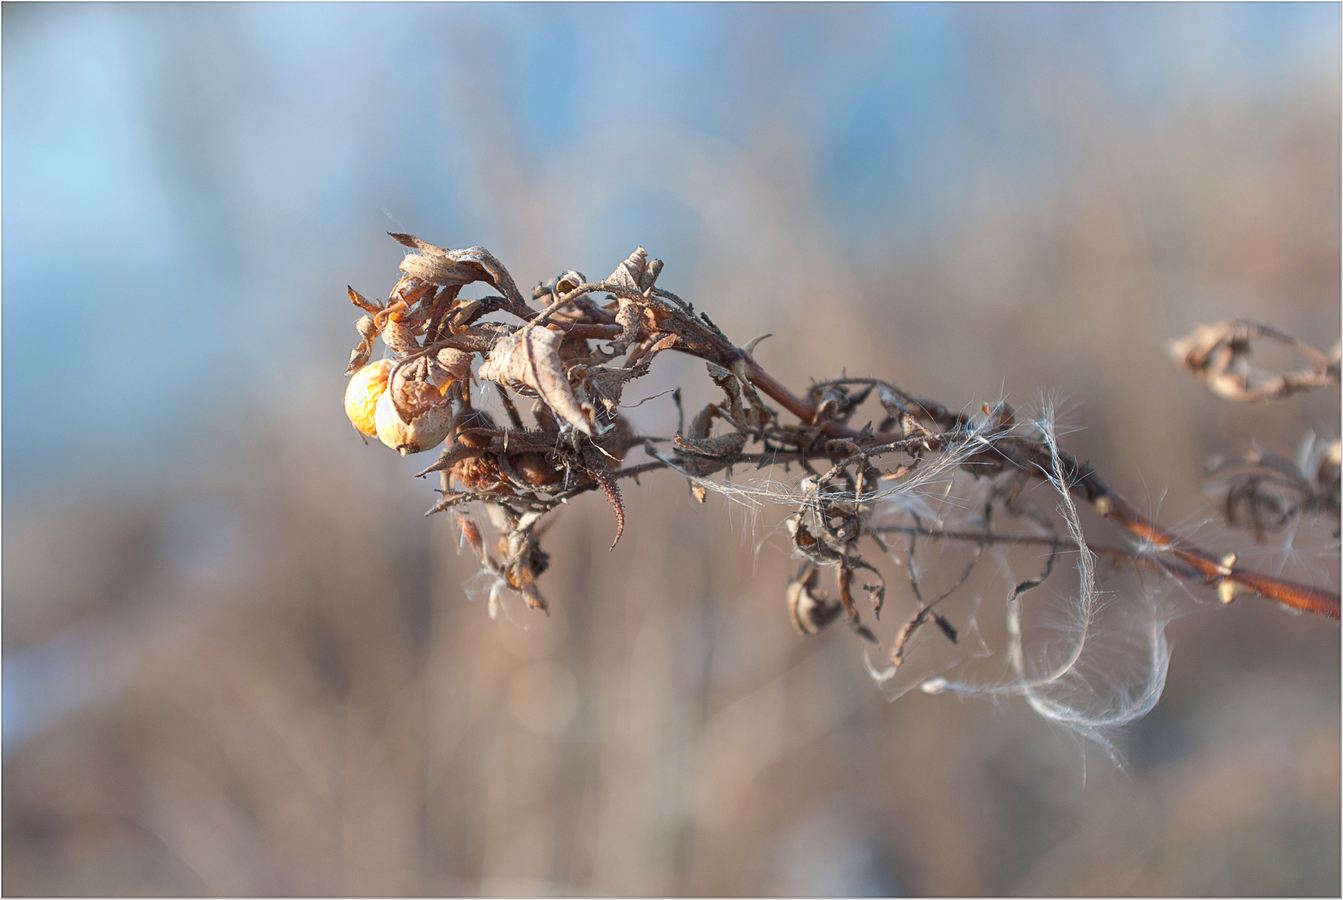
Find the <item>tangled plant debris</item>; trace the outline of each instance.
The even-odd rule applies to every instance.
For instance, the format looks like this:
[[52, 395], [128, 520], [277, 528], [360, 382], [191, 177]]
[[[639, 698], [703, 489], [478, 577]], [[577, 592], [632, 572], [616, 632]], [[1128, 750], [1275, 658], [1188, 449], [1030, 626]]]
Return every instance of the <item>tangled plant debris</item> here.
[[[791, 505], [787, 531], [800, 565], [785, 593], [788, 614], [799, 633], [811, 635], [840, 620], [869, 642], [877, 641], [864, 616], [880, 617], [889, 587], [871, 554], [903, 560], [916, 606], [887, 648], [879, 679], [901, 668], [915, 640], [960, 641], [963, 626], [944, 611], [944, 601], [965, 584], [985, 548], [1032, 544], [1049, 550], [1046, 570], [1016, 586], [1007, 599], [1013, 691], [1052, 719], [1078, 719], [1077, 710], [1049, 693], [1075, 671], [1096, 610], [1097, 564], [1133, 567], [1211, 590], [1225, 603], [1247, 594], [1299, 611], [1339, 618], [1338, 594], [1243, 567], [1235, 554], [1208, 551], [1142, 515], [1091, 468], [1059, 447], [1052, 413], [1022, 419], [1004, 402], [961, 413], [877, 378], [847, 376], [816, 382], [797, 395], [765, 371], [752, 355], [756, 340], [737, 346], [703, 311], [657, 284], [664, 264], [638, 248], [599, 281], [568, 270], [523, 296], [505, 266], [485, 248], [445, 249], [404, 234], [391, 235], [408, 250], [386, 302], [372, 301], [351, 288], [348, 296], [363, 311], [348, 368], [347, 413], [357, 430], [404, 454], [442, 448], [421, 476], [437, 475], [439, 499], [428, 514], [449, 512], [491, 581], [491, 612], [507, 591], [519, 594], [533, 610], [548, 609], [539, 582], [549, 560], [539, 541], [547, 516], [580, 493], [600, 491], [614, 512], [614, 549], [627, 525], [622, 488], [657, 470], [677, 473], [700, 503], [712, 492], [743, 503], [770, 501]], [[1247, 367], [1248, 341], [1260, 335], [1300, 344], [1261, 326], [1232, 323], [1199, 330], [1176, 349], [1182, 361], [1223, 395], [1246, 399], [1275, 396], [1338, 381], [1338, 361], [1306, 348], [1314, 369], [1270, 377]], [[1262, 454], [1249, 461], [1258, 474], [1227, 494], [1227, 513], [1269, 528], [1290, 512], [1338, 512], [1338, 443], [1311, 456], [1308, 470]], [[621, 413], [624, 392], [670, 351], [698, 357], [719, 398], [686, 418], [677, 390], [678, 428], [671, 437], [638, 434]], [[1051, 576], [1064, 551], [1071, 553], [1079, 580], [1069, 615], [1075, 646], [1036, 673], [1019, 642], [1025, 596]], [[972, 548], [958, 579], [934, 595], [922, 586], [913, 555], [922, 541], [954, 541]], [[954, 478], [975, 484], [973, 528], [951, 530], [930, 503], [933, 487]], [[1164, 648], [1159, 627], [1145, 645], [1154, 669], [1123, 714], [1130, 718], [1146, 710], [1164, 678]], [[1118, 537], [1108, 544], [1088, 543], [1078, 509], [1086, 506], [1115, 525]], [[738, 475], [781, 465], [795, 480], [751, 486]], [[1032, 484], [1050, 487], [1056, 506], [1046, 509], [1027, 495]], [[466, 300], [461, 291], [477, 282], [497, 293]], [[944, 678], [922, 683], [927, 691], [965, 688]], [[1112, 711], [1079, 721], [1086, 728], [1110, 723]], [[387, 347], [387, 358], [371, 362], [377, 338]], [[470, 513], [483, 507], [491, 537]]]
[[[1169, 344], [1172, 357], [1220, 398], [1242, 402], [1277, 400], [1299, 393], [1340, 384], [1340, 346], [1327, 354], [1305, 342], [1265, 325], [1239, 319], [1195, 328], [1190, 334]], [[1328, 516], [1334, 521], [1333, 537], [1339, 538], [1340, 494], [1340, 440], [1325, 441], [1310, 432], [1302, 439], [1295, 461], [1258, 447], [1236, 456], [1215, 457], [1208, 465], [1209, 475], [1223, 487], [1223, 516], [1229, 524], [1251, 528], [1257, 541], [1262, 543], [1270, 533], [1282, 531], [1307, 516]], [[1309, 365], [1285, 372], [1270, 372], [1252, 365], [1251, 358], [1256, 340], [1287, 348]]]
[[[1234, 320], [1210, 325], [1201, 325], [1185, 337], [1171, 342], [1169, 348], [1171, 355], [1192, 374], [1204, 382], [1212, 392], [1223, 398], [1238, 401], [1258, 401], [1279, 399], [1312, 389], [1340, 385], [1340, 350], [1337, 345], [1329, 355], [1300, 340], [1268, 326], [1242, 320]], [[1305, 368], [1277, 373], [1268, 372], [1254, 366], [1251, 361], [1255, 341], [1279, 344], [1292, 350], [1310, 365]]]

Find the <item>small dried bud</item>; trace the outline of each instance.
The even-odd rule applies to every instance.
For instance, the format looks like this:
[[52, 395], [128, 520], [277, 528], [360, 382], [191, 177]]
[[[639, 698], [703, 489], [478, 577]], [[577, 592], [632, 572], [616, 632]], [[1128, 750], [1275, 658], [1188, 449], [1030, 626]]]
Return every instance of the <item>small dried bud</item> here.
[[518, 454], [509, 458], [509, 462], [527, 485], [538, 487], [553, 485], [561, 480], [562, 474], [558, 466], [548, 460], [544, 453], [532, 451]]
[[471, 457], [457, 462], [449, 469], [449, 484], [451, 489], [482, 494], [512, 494], [511, 489], [504, 481], [495, 460], [485, 457]]
[[380, 400], [387, 392], [388, 379], [392, 366], [392, 361], [384, 359], [362, 367], [355, 372], [348, 382], [344, 400], [344, 407], [347, 416], [356, 429], [363, 434], [372, 437], [378, 435], [375, 422], [376, 410]]
[[454, 420], [452, 431], [454, 444], [474, 449], [483, 449], [488, 448], [493, 439], [496, 428], [493, 418], [484, 410], [472, 409], [464, 412]]

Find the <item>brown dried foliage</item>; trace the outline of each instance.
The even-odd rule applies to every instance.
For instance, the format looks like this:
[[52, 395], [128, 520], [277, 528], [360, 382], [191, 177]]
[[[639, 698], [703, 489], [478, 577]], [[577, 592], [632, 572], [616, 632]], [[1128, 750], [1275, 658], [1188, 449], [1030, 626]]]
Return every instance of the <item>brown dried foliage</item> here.
[[[1331, 356], [1292, 336], [1267, 326], [1242, 320], [1233, 320], [1210, 325], [1200, 325], [1185, 337], [1171, 342], [1169, 351], [1189, 372], [1204, 382], [1210, 390], [1222, 398], [1239, 401], [1256, 401], [1280, 399], [1296, 393], [1326, 386], [1338, 386], [1340, 382], [1340, 360], [1338, 347]], [[1268, 372], [1254, 366], [1250, 360], [1256, 340], [1275, 342], [1292, 349], [1309, 364], [1306, 368], [1278, 373]]]
[[[601, 490], [614, 511], [617, 543], [627, 523], [620, 483], [653, 471], [672, 470], [685, 477], [698, 501], [732, 483], [712, 479], [737, 467], [781, 466], [799, 473], [788, 525], [794, 551], [805, 561], [786, 592], [788, 612], [799, 633], [813, 634], [842, 617], [865, 639], [875, 640], [862, 621], [862, 605], [879, 617], [886, 591], [885, 579], [863, 554], [868, 546], [889, 553], [884, 537], [899, 531], [912, 543], [921, 538], [972, 541], [977, 549], [960, 579], [937, 597], [926, 598], [910, 568], [916, 612], [898, 633], [889, 657], [898, 666], [909, 642], [927, 623], [955, 642], [957, 627], [939, 611], [939, 604], [967, 580], [984, 545], [1036, 541], [1056, 550], [1072, 540], [1053, 526], [1040, 537], [1044, 515], [1021, 498], [1026, 484], [1047, 480], [1119, 527], [1134, 547], [1094, 546], [1092, 552], [1113, 563], [1139, 566], [1213, 589], [1225, 602], [1247, 593], [1299, 610], [1339, 618], [1339, 595], [1237, 566], [1236, 555], [1204, 549], [1143, 516], [1089, 466], [1057, 448], [1051, 432], [1019, 421], [1004, 402], [968, 415], [922, 399], [881, 378], [842, 377], [814, 383], [804, 396], [795, 394], [767, 373], [752, 356], [754, 341], [739, 347], [692, 304], [656, 285], [663, 265], [639, 247], [599, 282], [570, 271], [536, 287], [528, 303], [502, 263], [485, 249], [446, 250], [405, 234], [391, 235], [409, 250], [386, 304], [370, 302], [351, 288], [350, 299], [363, 310], [350, 370], [368, 361], [375, 336], [381, 336], [393, 358], [397, 408], [434, 399], [415, 385], [433, 385], [454, 422], [438, 459], [419, 474], [438, 474], [440, 499], [427, 514], [453, 509], [464, 541], [495, 579], [492, 605], [505, 590], [517, 593], [534, 609], [548, 609], [536, 582], [549, 562], [538, 542], [547, 515], [584, 492]], [[1202, 329], [1178, 344], [1180, 360], [1222, 396], [1260, 400], [1338, 381], [1338, 361], [1263, 326], [1230, 323]], [[1301, 509], [1338, 512], [1338, 443], [1312, 473], [1262, 454], [1248, 461], [1256, 474], [1227, 495], [1227, 516], [1264, 529]], [[624, 392], [667, 350], [699, 357], [721, 398], [700, 410], [670, 438], [636, 434], [620, 411]], [[871, 515], [878, 505], [917, 488], [932, 472], [965, 470], [991, 485], [981, 531], [953, 532], [934, 527], [879, 528]], [[1259, 336], [1289, 343], [1315, 364], [1310, 370], [1269, 377], [1248, 366], [1250, 340]], [[491, 542], [462, 509], [472, 503], [483, 506], [496, 533]], [[993, 516], [1027, 524], [1032, 534], [1003, 533], [989, 528]], [[499, 400], [506, 422], [473, 404], [487, 394]], [[461, 290], [480, 282], [498, 293], [464, 300]], [[820, 588], [821, 569], [833, 571], [834, 594]], [[647, 461], [622, 464], [634, 449], [643, 449]]]

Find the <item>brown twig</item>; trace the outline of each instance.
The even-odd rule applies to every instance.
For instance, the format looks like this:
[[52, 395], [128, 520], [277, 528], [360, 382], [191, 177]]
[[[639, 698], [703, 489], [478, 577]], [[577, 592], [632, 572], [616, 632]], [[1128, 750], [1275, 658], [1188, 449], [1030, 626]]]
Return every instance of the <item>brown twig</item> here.
[[[1236, 566], [1236, 554], [1215, 554], [1167, 530], [1141, 514], [1089, 467], [1083, 466], [1070, 456], [1061, 454], [1069, 477], [1070, 490], [1104, 517], [1124, 528], [1157, 550], [1168, 552], [1187, 566], [1181, 577], [1215, 588], [1223, 602], [1230, 602], [1239, 594], [1248, 592], [1299, 611], [1340, 619], [1340, 596], [1336, 593]], [[1041, 479], [1046, 477], [1048, 452], [1042, 445], [1018, 439], [1006, 439], [993, 445], [993, 449], [1024, 472]], [[809, 403], [793, 394], [752, 360], [748, 368], [753, 384], [807, 424], [813, 421], [817, 411]], [[833, 437], [859, 438], [859, 433], [848, 427], [827, 423], [823, 429]], [[883, 443], [902, 439], [902, 434], [878, 433], [866, 437], [871, 443]]]

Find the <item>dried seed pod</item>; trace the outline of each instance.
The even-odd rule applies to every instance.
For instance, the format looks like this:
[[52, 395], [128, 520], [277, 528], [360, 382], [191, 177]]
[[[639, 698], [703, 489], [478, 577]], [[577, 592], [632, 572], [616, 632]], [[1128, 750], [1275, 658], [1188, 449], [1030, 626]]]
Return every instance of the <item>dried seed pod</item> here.
[[509, 456], [508, 462], [527, 485], [535, 487], [542, 487], [556, 484], [562, 479], [561, 468], [549, 460], [545, 453], [530, 451]]
[[489, 457], [473, 457], [460, 460], [449, 469], [449, 485], [451, 489], [478, 494], [511, 494], [512, 490], [505, 481], [496, 462]]
[[373, 437], [377, 435], [376, 410], [381, 398], [386, 395], [392, 361], [384, 359], [364, 366], [356, 371], [348, 382], [344, 400], [345, 413], [356, 429], [366, 436]]
[[453, 422], [452, 433], [454, 445], [476, 449], [488, 448], [494, 437], [496, 427], [492, 416], [483, 410], [471, 409], [462, 412]]
[[404, 419], [395, 404], [392, 391], [388, 390], [378, 400], [374, 416], [377, 436], [381, 442], [405, 455], [421, 452], [438, 445], [445, 439], [452, 427], [452, 417], [450, 403], [441, 403], [413, 412], [410, 421]]

